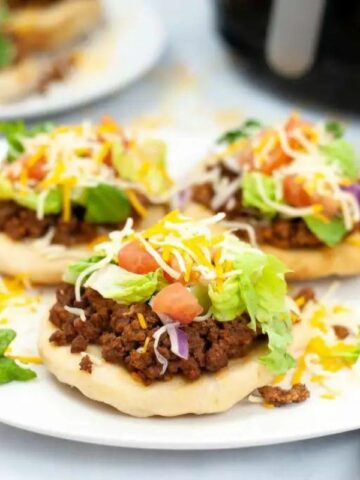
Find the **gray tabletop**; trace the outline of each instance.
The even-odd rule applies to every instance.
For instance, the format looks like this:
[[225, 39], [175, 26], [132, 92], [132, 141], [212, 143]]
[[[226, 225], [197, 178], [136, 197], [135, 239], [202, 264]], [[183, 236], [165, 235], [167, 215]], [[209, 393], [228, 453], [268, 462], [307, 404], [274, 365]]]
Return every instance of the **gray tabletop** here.
[[[163, 452], [132, 450], [87, 445], [43, 437], [0, 425], [0, 455], [1, 477], [6, 479], [83, 478], [87, 480], [115, 477], [122, 478], [172, 479], [196, 478], [200, 475], [207, 479], [251, 477], [257, 480], [274, 479], [310, 480], [358, 478], [360, 469], [360, 438], [357, 432], [279, 446], [214, 452]], [[140, 81], [117, 95], [77, 111], [59, 116], [59, 120], [77, 120], [83, 117], [97, 118], [106, 111], [125, 123], [141, 115], [154, 122], [166, 117], [185, 128], [206, 128], [207, 122], [217, 119], [222, 121], [236, 119], [237, 114], [271, 118], [287, 114], [293, 106], [300, 107], [313, 117], [330, 113], [308, 104], [302, 105], [288, 98], [283, 98], [270, 91], [264, 92], [253, 78], [248, 77], [246, 67], [235, 69], [214, 33], [209, 0], [150, 0], [162, 16], [168, 29], [169, 39], [168, 46], [159, 66]], [[355, 130], [359, 125], [358, 119], [351, 118], [350, 132], [355, 138]]]

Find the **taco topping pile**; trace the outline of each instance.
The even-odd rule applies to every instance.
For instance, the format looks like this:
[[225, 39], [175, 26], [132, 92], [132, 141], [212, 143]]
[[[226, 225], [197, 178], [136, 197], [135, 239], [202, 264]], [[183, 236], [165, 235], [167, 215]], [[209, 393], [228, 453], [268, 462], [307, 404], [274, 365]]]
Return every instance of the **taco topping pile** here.
[[119, 125], [110, 118], [104, 118], [101, 123], [95, 125], [85, 122], [80, 125], [57, 126], [48, 123], [29, 130], [21, 123], [2, 124], [0, 130], [6, 136], [6, 144], [1, 145], [0, 158], [0, 229], [15, 240], [46, 237], [50, 243], [58, 243], [68, 245], [90, 241], [101, 233], [100, 226], [115, 227], [121, 225], [130, 216], [145, 217], [150, 205], [166, 203], [172, 183], [167, 173], [165, 164], [166, 148], [162, 142], [155, 140], [142, 140], [128, 137]]
[[[221, 137], [206, 171], [196, 179], [192, 189], [192, 199], [214, 212], [225, 211], [229, 221], [245, 222], [253, 226], [258, 243], [266, 243], [282, 248], [333, 246], [339, 243], [358, 228], [360, 220], [360, 199], [359, 166], [352, 147], [343, 137], [343, 131], [339, 124], [332, 122], [316, 124], [303, 120], [296, 114], [292, 114], [284, 123], [270, 127], [253, 120], [246, 121], [238, 130], [228, 132]], [[248, 233], [241, 232], [248, 238]]]
[[230, 359], [245, 356], [261, 337], [267, 344], [268, 352], [259, 359], [271, 372], [284, 373], [294, 365], [294, 359], [286, 352], [291, 339], [291, 318], [286, 297], [285, 267], [280, 261], [253, 248], [229, 233], [214, 235], [209, 227], [225, 218], [222, 213], [198, 222], [173, 211], [141, 234], [134, 231], [130, 219], [121, 231], [111, 233], [109, 241], [95, 246], [93, 255], [89, 259], [70, 265], [65, 274], [65, 283], [57, 290], [57, 301], [51, 311], [50, 320], [57, 328], [49, 340], [56, 345], [71, 345], [71, 352], [85, 352], [81, 367], [87, 371], [92, 371], [91, 354], [86, 351], [90, 344], [100, 345], [102, 358], [108, 362], [122, 365], [146, 383], [180, 374], [191, 380], [198, 378], [203, 372], [214, 372], [226, 366]]

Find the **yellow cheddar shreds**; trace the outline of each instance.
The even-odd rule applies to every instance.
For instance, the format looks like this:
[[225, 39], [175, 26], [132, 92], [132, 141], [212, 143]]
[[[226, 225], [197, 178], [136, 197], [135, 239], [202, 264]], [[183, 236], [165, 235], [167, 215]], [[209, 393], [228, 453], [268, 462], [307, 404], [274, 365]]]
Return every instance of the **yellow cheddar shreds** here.
[[141, 328], [145, 330], [147, 327], [147, 323], [143, 314], [141, 313], [137, 313], [138, 320]]

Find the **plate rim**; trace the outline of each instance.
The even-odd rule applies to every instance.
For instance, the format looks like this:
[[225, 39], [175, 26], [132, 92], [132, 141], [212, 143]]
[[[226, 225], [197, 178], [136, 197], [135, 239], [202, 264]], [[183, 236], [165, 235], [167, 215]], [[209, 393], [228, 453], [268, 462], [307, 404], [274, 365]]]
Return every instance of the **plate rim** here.
[[[163, 21], [159, 13], [148, 3], [143, 0], [135, 0], [138, 4], [138, 9], [145, 18], [152, 24], [157, 33], [154, 39], [151, 52], [144, 60], [141, 67], [128, 76], [102, 90], [89, 92], [80, 97], [74, 97], [67, 101], [48, 105], [42, 104], [27, 108], [22, 113], [17, 111], [22, 101], [0, 105], [0, 121], [9, 121], [21, 118], [28, 120], [48, 117], [68, 112], [72, 112], [88, 105], [92, 105], [104, 99], [109, 98], [117, 93], [122, 91], [148, 73], [158, 62], [164, 52], [167, 41], [167, 32]], [[11, 113], [11, 109], [14, 104], [16, 107], [16, 113]], [[4, 114], [2, 109], [6, 109]], [[68, 87], [71, 88], [71, 82]]]

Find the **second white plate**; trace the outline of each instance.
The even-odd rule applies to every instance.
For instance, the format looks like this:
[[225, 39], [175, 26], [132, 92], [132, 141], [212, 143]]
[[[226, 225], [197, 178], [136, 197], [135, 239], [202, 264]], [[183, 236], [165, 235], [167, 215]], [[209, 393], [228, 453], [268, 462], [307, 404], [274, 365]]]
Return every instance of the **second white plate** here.
[[42, 116], [46, 116], [83, 105], [111, 94], [123, 88], [144, 74], [155, 64], [163, 50], [165, 43], [165, 30], [157, 13], [141, 0], [102, 0], [103, 4], [106, 23], [102, 30], [90, 37], [88, 44], [84, 45], [81, 64], [74, 73], [65, 81], [52, 84], [45, 94], [32, 95], [20, 101], [0, 106], [0, 120], [27, 118]]

